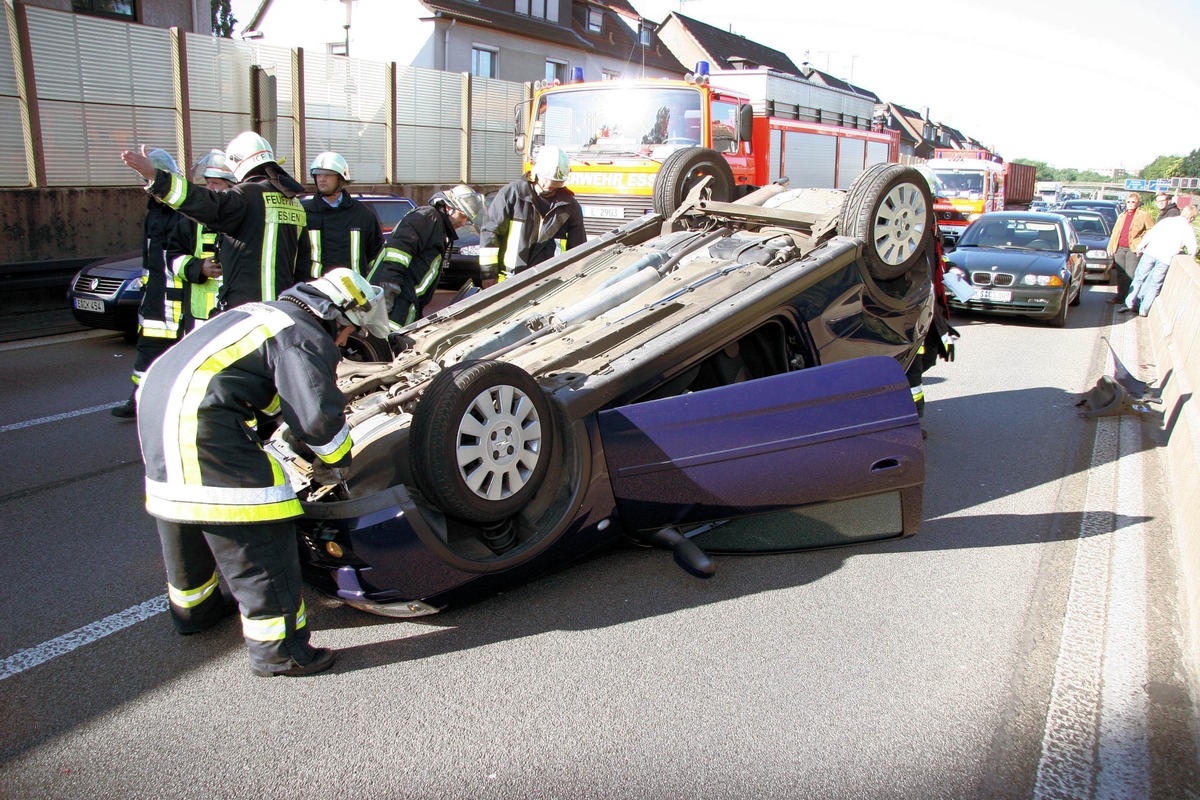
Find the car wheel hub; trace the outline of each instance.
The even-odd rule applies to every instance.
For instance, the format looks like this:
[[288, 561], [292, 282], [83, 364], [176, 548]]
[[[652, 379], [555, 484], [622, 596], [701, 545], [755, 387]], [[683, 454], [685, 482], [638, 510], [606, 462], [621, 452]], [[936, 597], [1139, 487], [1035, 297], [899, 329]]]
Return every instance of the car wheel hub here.
[[877, 216], [875, 247], [880, 259], [890, 265], [900, 264], [913, 253], [920, 242], [924, 231], [923, 221], [926, 216], [925, 204], [920, 191], [912, 184], [902, 183], [890, 189], [880, 205]]
[[497, 386], [480, 393], [470, 405], [460, 421], [457, 451], [457, 460], [464, 483], [479, 497], [495, 500], [510, 496], [526, 485], [540, 458], [542, 441], [541, 422], [532, 401], [525, 393], [512, 386]]

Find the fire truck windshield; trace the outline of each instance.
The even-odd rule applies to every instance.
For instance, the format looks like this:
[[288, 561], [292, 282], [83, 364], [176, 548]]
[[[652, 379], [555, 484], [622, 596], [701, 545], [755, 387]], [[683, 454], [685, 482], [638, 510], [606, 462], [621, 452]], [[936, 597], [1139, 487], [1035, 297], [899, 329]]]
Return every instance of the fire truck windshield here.
[[558, 145], [569, 153], [649, 153], [651, 147], [659, 145], [696, 145], [702, 142], [701, 91], [684, 88], [629, 87], [615, 83], [610, 86], [549, 92], [541, 97], [533, 125], [531, 144], [536, 148], [545, 145]]
[[984, 190], [984, 172], [970, 172], [948, 171], [933, 169], [933, 173], [940, 182], [950, 196], [967, 196], [971, 194], [981, 194]]

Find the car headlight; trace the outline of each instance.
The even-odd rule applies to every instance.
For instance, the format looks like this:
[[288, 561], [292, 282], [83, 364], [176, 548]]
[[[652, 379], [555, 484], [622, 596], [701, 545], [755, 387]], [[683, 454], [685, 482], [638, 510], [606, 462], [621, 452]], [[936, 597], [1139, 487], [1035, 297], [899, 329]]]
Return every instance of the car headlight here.
[[1024, 275], [1021, 280], [1022, 285], [1028, 286], [1051, 287], [1060, 287], [1064, 285], [1062, 278], [1057, 275]]
[[468, 245], [459, 249], [460, 254], [468, 256], [479, 256], [480, 245]]
[[1103, 259], [1108, 257], [1108, 254], [1106, 250], [1088, 250], [1085, 257], [1093, 259]]

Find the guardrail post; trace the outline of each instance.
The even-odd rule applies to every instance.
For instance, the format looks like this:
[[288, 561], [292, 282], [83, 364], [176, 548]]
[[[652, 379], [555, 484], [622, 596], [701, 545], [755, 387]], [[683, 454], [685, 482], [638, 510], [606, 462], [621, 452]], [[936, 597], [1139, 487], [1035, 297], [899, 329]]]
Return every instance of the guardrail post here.
[[4, 12], [7, 16], [10, 49], [18, 91], [25, 152], [26, 171], [30, 187], [44, 187], [46, 183], [46, 168], [30, 36], [26, 9], [24, 5], [11, 0], [4, 0]]
[[471, 148], [471, 111], [472, 89], [472, 77], [469, 72], [461, 72], [462, 82], [462, 100], [460, 120], [460, 171], [459, 182], [470, 184]]
[[176, 26], [169, 29], [171, 36], [172, 73], [175, 108], [176, 150], [181, 159], [180, 165], [185, 171], [185, 178], [192, 180], [191, 166], [194, 162], [192, 150], [191, 122], [185, 32]]

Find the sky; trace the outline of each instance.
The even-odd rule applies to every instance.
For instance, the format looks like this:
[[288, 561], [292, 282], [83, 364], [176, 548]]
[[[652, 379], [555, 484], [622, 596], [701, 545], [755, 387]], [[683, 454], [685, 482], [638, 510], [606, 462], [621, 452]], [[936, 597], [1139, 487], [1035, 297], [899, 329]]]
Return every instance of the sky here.
[[[1200, 39], [1200, 0], [744, 0], [629, 0], [644, 18], [658, 22], [674, 11], [782, 51], [798, 65], [807, 60], [817, 68], [872, 91], [884, 99], [919, 111], [928, 106], [931, 119], [950, 125], [984, 143], [1006, 159], [1033, 159], [1061, 168], [1139, 170], [1160, 155], [1184, 155], [1200, 147], [1200, 61], [1193, 54]], [[259, 0], [233, 0], [238, 19], [248, 21]]]

